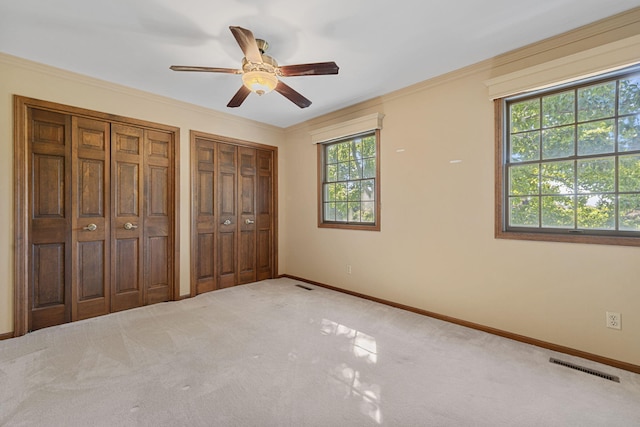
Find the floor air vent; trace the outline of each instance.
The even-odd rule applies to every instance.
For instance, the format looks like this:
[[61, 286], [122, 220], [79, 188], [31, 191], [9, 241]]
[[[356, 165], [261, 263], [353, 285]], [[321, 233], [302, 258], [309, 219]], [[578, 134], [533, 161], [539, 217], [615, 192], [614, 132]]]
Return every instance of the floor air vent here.
[[567, 367], [573, 369], [587, 373], [596, 376], [612, 381], [620, 383], [619, 377], [605, 373], [589, 368], [585, 367], [572, 363], [553, 358], [551, 358], [548, 360], [552, 363]]
[[294, 285], [296, 286], [303, 289], [311, 291], [313, 289], [299, 284]]

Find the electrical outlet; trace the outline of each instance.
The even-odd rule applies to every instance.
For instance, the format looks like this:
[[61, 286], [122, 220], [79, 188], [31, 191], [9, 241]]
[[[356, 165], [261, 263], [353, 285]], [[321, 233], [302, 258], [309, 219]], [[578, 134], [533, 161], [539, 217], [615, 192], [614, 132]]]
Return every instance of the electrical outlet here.
[[346, 267], [346, 272], [347, 274], [351, 274], [352, 272], [352, 268], [350, 264], [347, 264]]
[[606, 325], [608, 328], [617, 329], [621, 329], [621, 317], [620, 313], [612, 312], [606, 312]]

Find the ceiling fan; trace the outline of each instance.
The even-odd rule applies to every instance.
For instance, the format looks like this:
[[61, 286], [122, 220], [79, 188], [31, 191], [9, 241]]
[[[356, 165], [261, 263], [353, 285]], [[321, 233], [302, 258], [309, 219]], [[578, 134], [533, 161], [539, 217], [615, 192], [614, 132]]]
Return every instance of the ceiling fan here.
[[301, 108], [307, 108], [312, 102], [284, 83], [279, 77], [338, 74], [339, 67], [333, 62], [326, 62], [280, 66], [275, 59], [265, 53], [269, 46], [267, 42], [261, 39], [256, 39], [251, 31], [237, 26], [229, 27], [245, 56], [242, 61], [242, 69], [172, 65], [169, 69], [177, 71], [215, 72], [220, 73], [241, 74], [243, 84], [227, 105], [227, 107], [239, 107], [251, 92], [261, 95], [274, 90], [287, 98]]

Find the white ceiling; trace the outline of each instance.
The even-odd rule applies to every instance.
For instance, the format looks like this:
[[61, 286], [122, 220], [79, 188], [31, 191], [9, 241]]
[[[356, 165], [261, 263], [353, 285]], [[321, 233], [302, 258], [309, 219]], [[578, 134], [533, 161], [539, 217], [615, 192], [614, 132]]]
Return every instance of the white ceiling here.
[[[355, 0], [58, 0], [0, 0], [0, 51], [37, 62], [281, 127], [285, 127], [416, 83], [638, 6], [640, 0]], [[230, 24], [251, 29], [255, 36], [267, 40], [271, 46], [268, 53], [282, 65], [314, 62], [335, 61], [340, 68], [338, 75], [283, 78], [285, 82], [314, 102], [309, 108], [301, 109], [275, 92], [260, 97], [252, 93], [240, 108], [230, 109], [225, 106], [241, 85], [241, 76], [230, 74], [174, 72], [168, 69], [172, 64], [239, 68], [243, 55], [229, 29]]]

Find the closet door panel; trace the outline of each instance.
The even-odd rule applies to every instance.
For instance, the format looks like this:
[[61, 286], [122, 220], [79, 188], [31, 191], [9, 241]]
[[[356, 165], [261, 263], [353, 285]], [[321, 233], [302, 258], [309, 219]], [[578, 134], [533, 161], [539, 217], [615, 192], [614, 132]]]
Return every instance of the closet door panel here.
[[227, 144], [218, 144], [218, 175], [217, 198], [218, 213], [217, 254], [218, 288], [225, 288], [237, 284], [237, 224], [238, 220], [237, 211], [237, 147]]
[[111, 225], [112, 229], [111, 255], [113, 261], [111, 267], [112, 279], [112, 298], [111, 311], [118, 311], [137, 307], [143, 305], [143, 249], [143, 216], [141, 209], [144, 204], [143, 150], [144, 146], [144, 130], [136, 127], [117, 124], [113, 124], [111, 129], [112, 179], [111, 199], [112, 205]]
[[197, 285], [196, 294], [210, 291], [215, 289], [215, 275], [214, 268], [215, 264], [213, 255], [215, 246], [214, 242], [215, 240], [213, 233], [204, 233], [200, 232], [198, 235], [197, 250], [199, 255], [197, 265], [196, 263], [197, 281]]
[[219, 270], [222, 284], [218, 287], [222, 288], [235, 285], [234, 276], [235, 276], [236, 260], [235, 251], [236, 245], [235, 232], [223, 232], [218, 236], [219, 248], [220, 246], [219, 259]]
[[216, 253], [217, 255], [215, 234], [217, 229], [216, 224], [217, 211], [214, 207], [215, 203], [216, 173], [215, 165], [216, 155], [216, 144], [212, 141], [205, 139], [195, 139], [192, 155], [191, 163], [194, 170], [192, 175], [193, 185], [193, 202], [192, 225], [195, 243], [192, 264], [192, 296], [217, 289]]
[[171, 134], [157, 131], [147, 130], [145, 141], [145, 171], [144, 196], [145, 204], [144, 229], [145, 265], [144, 284], [145, 304], [150, 304], [172, 300], [173, 282], [173, 255], [171, 251], [172, 241], [170, 208], [173, 204], [171, 198], [172, 179], [171, 160], [170, 154], [172, 150], [173, 138]]
[[274, 197], [274, 157], [272, 151], [262, 150], [257, 150], [257, 184], [256, 207], [257, 251], [256, 255], [257, 265], [257, 280], [262, 280], [273, 278], [274, 274], [274, 241]]
[[242, 284], [256, 281], [256, 181], [257, 177], [256, 168], [256, 150], [251, 148], [242, 147], [238, 147], [239, 169], [239, 208], [240, 213], [238, 226], [239, 230], [238, 247], [238, 279], [237, 284]]
[[67, 297], [66, 276], [64, 267], [66, 260], [65, 245], [61, 243], [37, 243], [32, 245], [30, 284], [29, 292], [31, 304], [30, 323], [29, 330], [34, 330], [67, 322], [71, 311], [67, 309]]
[[29, 305], [28, 310], [28, 330], [34, 330], [71, 321], [71, 244], [70, 239], [71, 217], [71, 119], [68, 115], [30, 108], [27, 115], [27, 137], [30, 173], [28, 177], [29, 199], [29, 260], [27, 277]]
[[[106, 254], [104, 241], [90, 241], [88, 242], [78, 242], [77, 247], [77, 260], [78, 279], [79, 285], [77, 289], [78, 297], [79, 301], [85, 303], [92, 300], [105, 298], [105, 282], [104, 278], [105, 272], [105, 261]], [[102, 314], [109, 312], [103, 309]]]
[[106, 122], [84, 118], [73, 117], [72, 121], [73, 127], [73, 171], [72, 184], [73, 218], [72, 228], [73, 256], [72, 286], [73, 292], [72, 320], [78, 320], [105, 314], [110, 312], [110, 266], [109, 251], [110, 227], [108, 219], [110, 212], [110, 173], [109, 160], [110, 124]]
[[169, 245], [168, 238], [163, 236], [148, 237], [145, 241], [146, 246], [145, 257], [145, 261], [148, 268], [145, 277], [146, 295], [145, 304], [153, 304], [159, 302], [169, 301], [171, 298], [171, 292], [169, 271], [169, 265], [166, 260], [169, 259]]
[[[126, 301], [128, 295], [140, 293], [140, 266], [139, 262], [140, 256], [139, 238], [118, 238], [115, 242], [115, 263], [116, 267], [115, 271], [116, 275], [114, 279], [114, 294], [120, 297], [122, 301]], [[113, 311], [118, 311], [124, 309], [117, 306]]]

